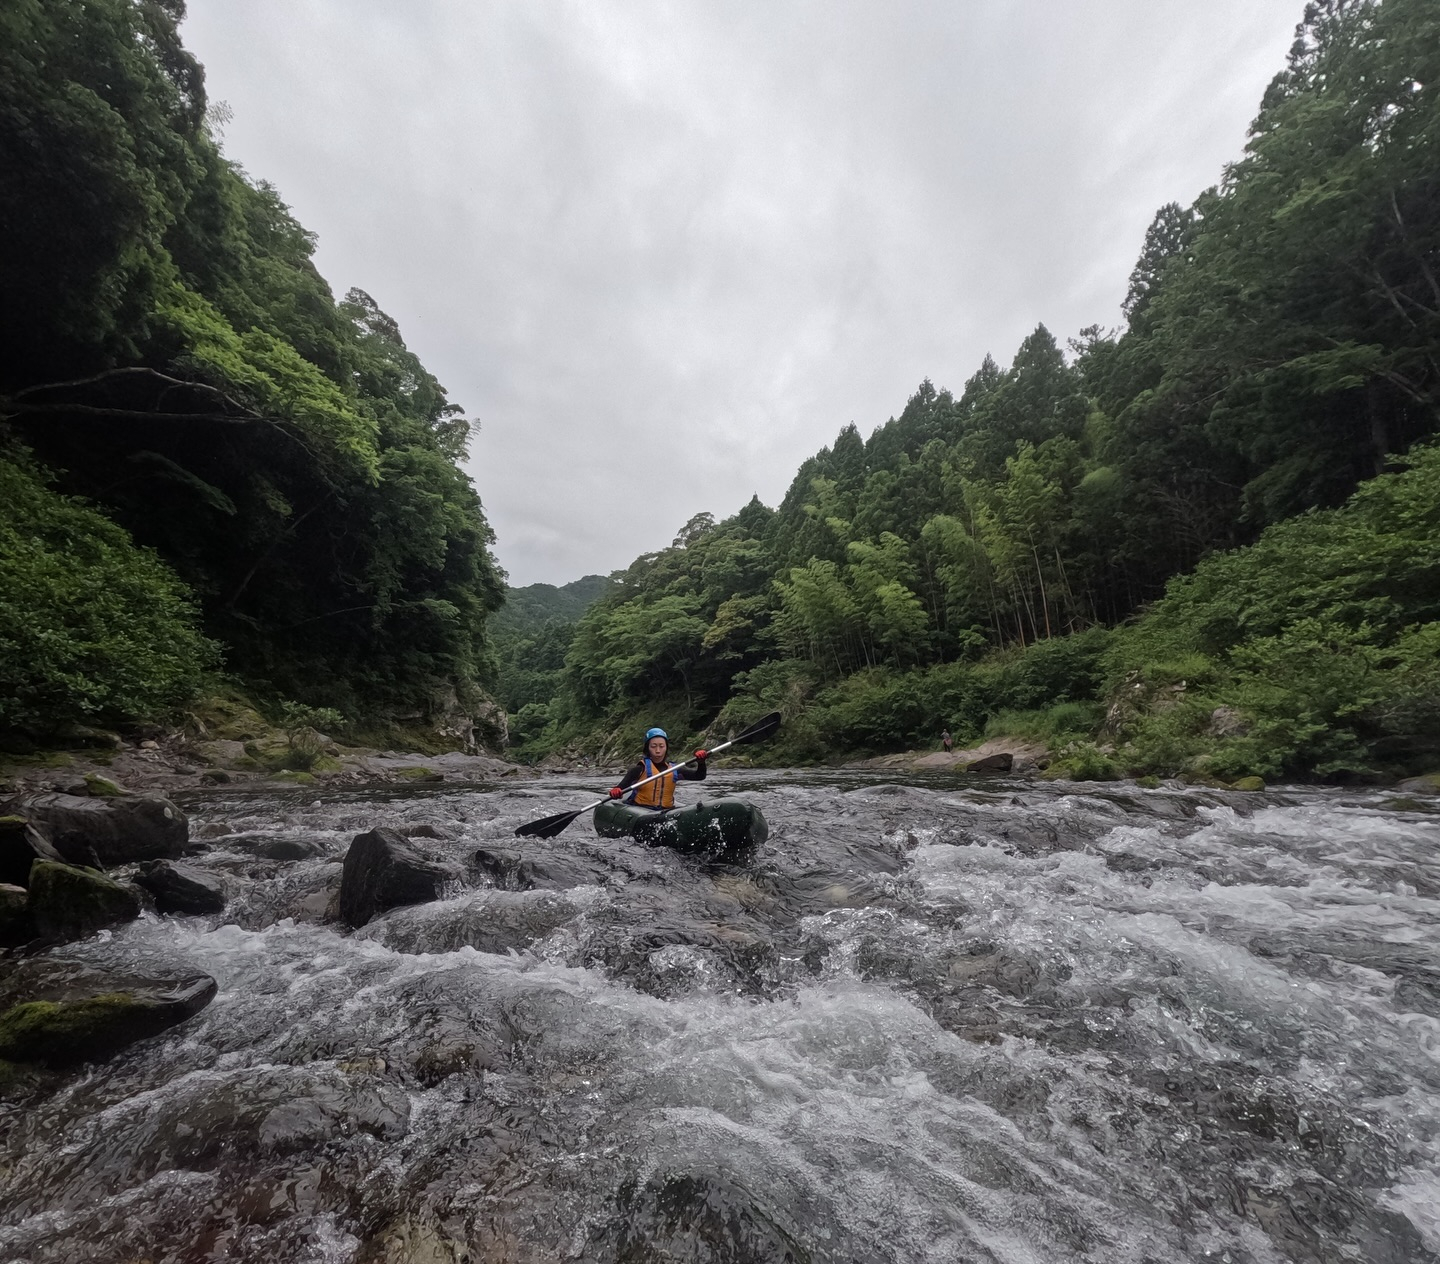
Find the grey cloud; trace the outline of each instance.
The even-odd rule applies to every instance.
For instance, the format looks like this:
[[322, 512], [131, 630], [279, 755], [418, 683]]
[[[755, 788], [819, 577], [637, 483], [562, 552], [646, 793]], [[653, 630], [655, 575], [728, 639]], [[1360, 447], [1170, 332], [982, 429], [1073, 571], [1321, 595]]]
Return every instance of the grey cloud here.
[[371, 0], [191, 0], [186, 37], [207, 67], [212, 95], [233, 106], [226, 151], [255, 175], [273, 181], [320, 240], [318, 263], [338, 290], [360, 284], [397, 318], [412, 345], [481, 426], [471, 464], [513, 582], [564, 581], [663, 545], [694, 511], [732, 512], [754, 492], [775, 504], [800, 461], [853, 419], [866, 431], [895, 413], [923, 376], [957, 389], [988, 350], [1004, 361], [1039, 320], [1062, 337], [1091, 322], [1113, 323], [1148, 219], [1162, 201], [1191, 199], [1241, 153], [1245, 127], [1289, 43], [1299, 0], [923, 0], [783, 0], [779, 3], [422, 0], [405, 6]]

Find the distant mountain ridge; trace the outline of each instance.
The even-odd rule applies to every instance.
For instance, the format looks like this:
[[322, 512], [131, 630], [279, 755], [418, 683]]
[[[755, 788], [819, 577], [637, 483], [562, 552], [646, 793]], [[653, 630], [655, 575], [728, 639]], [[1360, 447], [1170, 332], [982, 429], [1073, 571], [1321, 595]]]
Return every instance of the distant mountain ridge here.
[[548, 622], [575, 622], [593, 602], [610, 588], [611, 582], [606, 576], [588, 575], [561, 586], [539, 583], [517, 588], [507, 586], [505, 605], [492, 617], [491, 626], [496, 632], [514, 635], [523, 635], [537, 630]]

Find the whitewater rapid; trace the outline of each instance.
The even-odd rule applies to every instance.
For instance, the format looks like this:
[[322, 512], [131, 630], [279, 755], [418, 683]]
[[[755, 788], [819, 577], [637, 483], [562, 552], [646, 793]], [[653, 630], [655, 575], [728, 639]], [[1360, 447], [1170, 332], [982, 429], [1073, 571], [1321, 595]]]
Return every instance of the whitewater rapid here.
[[[46, 969], [160, 971], [182, 963], [217, 978], [220, 994], [201, 1015], [38, 1098], [0, 1106], [0, 1260], [292, 1261], [337, 1264], [581, 1261], [997, 1261], [1005, 1264], [1440, 1260], [1440, 814], [1384, 793], [1312, 789], [1250, 794], [948, 779], [896, 786], [868, 776], [719, 773], [702, 792], [743, 794], [766, 812], [772, 837], [748, 867], [707, 868], [686, 857], [596, 838], [584, 821], [550, 844], [521, 846], [517, 823], [587, 801], [595, 788], [573, 780], [384, 793], [207, 793], [184, 802], [206, 851], [192, 862], [226, 877], [232, 903], [214, 918], [153, 917], [48, 955]], [[377, 824], [401, 830], [470, 872], [438, 903], [395, 911], [351, 934], [326, 918], [350, 837]], [[547, 887], [504, 890], [472, 863], [477, 847], [565, 862]], [[269, 858], [283, 839], [307, 859]]]

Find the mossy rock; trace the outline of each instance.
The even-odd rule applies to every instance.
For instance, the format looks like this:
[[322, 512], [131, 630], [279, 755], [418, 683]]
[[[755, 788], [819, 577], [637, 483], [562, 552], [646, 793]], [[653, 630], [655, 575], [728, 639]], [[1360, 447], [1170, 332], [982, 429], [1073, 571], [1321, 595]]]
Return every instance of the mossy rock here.
[[105, 993], [73, 1001], [28, 1001], [12, 1007], [0, 1016], [0, 1059], [14, 1063], [39, 1063], [53, 1068], [106, 1059], [136, 1041], [153, 1036], [197, 1013], [214, 998], [217, 984], [210, 976], [200, 976], [171, 991], [140, 989]]
[[1238, 791], [1251, 792], [1257, 792], [1266, 790], [1266, 782], [1260, 776], [1248, 776], [1231, 783], [1230, 788]]
[[30, 870], [28, 904], [37, 935], [46, 939], [66, 941], [82, 938], [100, 929], [138, 918], [142, 905], [135, 893], [97, 871], [44, 860], [35, 860]]
[[234, 695], [203, 698], [191, 713], [209, 738], [215, 739], [244, 741], [269, 735], [274, 729], [245, 698]]
[[1146, 789], [1158, 789], [1161, 784], [1160, 777], [1152, 775], [1149, 775], [1136, 778], [1136, 783], [1138, 787]]
[[113, 752], [124, 749], [124, 743], [119, 734], [113, 731], [76, 724], [68, 727], [58, 734], [59, 739], [69, 748], [75, 748]]
[[1233, 788], [1230, 784], [1204, 772], [1182, 772], [1178, 779], [1188, 786], [1200, 788], [1227, 790]]
[[12, 1062], [0, 1059], [0, 1101], [22, 1100], [42, 1088], [50, 1077], [41, 1068], [31, 1065]]
[[128, 795], [129, 791], [110, 779], [93, 772], [84, 775], [84, 781], [90, 795], [96, 797], [120, 797]]
[[296, 785], [307, 786], [316, 784], [316, 778], [309, 772], [294, 770], [283, 770], [270, 775], [272, 780], [287, 782]]
[[403, 768], [396, 771], [396, 776], [402, 779], [413, 781], [443, 780], [442, 775], [435, 773], [432, 769], [423, 766]]
[[10, 884], [0, 884], [0, 947], [13, 947], [26, 943], [35, 938], [35, 930], [28, 903], [28, 894], [25, 888]]
[[1417, 793], [1440, 794], [1440, 773], [1432, 773], [1400, 781], [1395, 788], [1401, 792]]
[[1386, 800], [1380, 805], [1384, 810], [1432, 814], [1436, 811], [1436, 805], [1432, 802], [1428, 803], [1424, 801], [1409, 797], [1400, 797]]

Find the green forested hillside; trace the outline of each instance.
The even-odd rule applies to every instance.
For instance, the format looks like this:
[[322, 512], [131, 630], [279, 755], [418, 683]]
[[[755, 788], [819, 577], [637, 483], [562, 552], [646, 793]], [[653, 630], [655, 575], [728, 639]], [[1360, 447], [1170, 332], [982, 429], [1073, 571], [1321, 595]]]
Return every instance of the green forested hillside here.
[[611, 582], [604, 576], [590, 575], [561, 586], [539, 583], [517, 588], [507, 586], [504, 606], [494, 616], [491, 627], [497, 633], [524, 635], [531, 633], [552, 622], [571, 623], [578, 619], [591, 604], [608, 590]]
[[[480, 500], [460, 467], [469, 425], [369, 295], [354, 289], [338, 303], [312, 263], [313, 240], [270, 187], [247, 177], [221, 154], [207, 127], [202, 69], [180, 44], [181, 0], [14, 0], [0, 8], [0, 267], [0, 477], [25, 491], [0, 509], [11, 552], [4, 563], [32, 604], [0, 636], [0, 724], [55, 725], [92, 715], [123, 721], [182, 693], [216, 661], [257, 693], [339, 708], [349, 716], [422, 713], [467, 702], [494, 666], [485, 622], [504, 597]], [[95, 588], [63, 581], [67, 556], [96, 555], [127, 576], [123, 596], [73, 617]], [[132, 635], [126, 651], [144, 690], [96, 687], [136, 610], [165, 636]], [[68, 536], [58, 523], [86, 524]]]
[[494, 694], [510, 715], [511, 743], [522, 746], [545, 732], [552, 719], [550, 701], [562, 687], [565, 660], [574, 636], [576, 620], [611, 587], [609, 579], [593, 574], [559, 587], [542, 583], [506, 590], [506, 603], [493, 622], [498, 670]]
[[[1440, 427], [1440, 9], [1429, 0], [1330, 0], [1309, 5], [1288, 63], [1267, 91], [1243, 158], [1191, 206], [1158, 212], [1131, 280], [1122, 330], [1085, 329], [1065, 350], [1042, 325], [1003, 368], [988, 357], [957, 396], [924, 382], [900, 414], [865, 439], [852, 425], [802, 467], [775, 512], [755, 502], [723, 523], [698, 515], [667, 550], [637, 559], [579, 622], [543, 734], [527, 734], [531, 750], [591, 740], [649, 715], [686, 730], [781, 703], [789, 712], [792, 757], [879, 750], [933, 738], [946, 723], [965, 738], [1000, 724], [1039, 726], [1055, 742], [1075, 741], [1074, 766], [1166, 771], [1209, 758], [1227, 774], [1323, 773], [1412, 766], [1431, 757], [1435, 726], [1433, 505], [1440, 469], [1425, 450], [1401, 474], [1369, 483], [1351, 508], [1325, 515]], [[1132, 699], [1185, 696], [1163, 735], [1142, 706], [1105, 708], [1128, 683]], [[1206, 734], [1214, 708], [1234, 702], [1233, 739]], [[1200, 680], [1162, 679], [1190, 654], [1204, 660]], [[1404, 548], [1386, 545], [1389, 519], [1404, 519]]]

